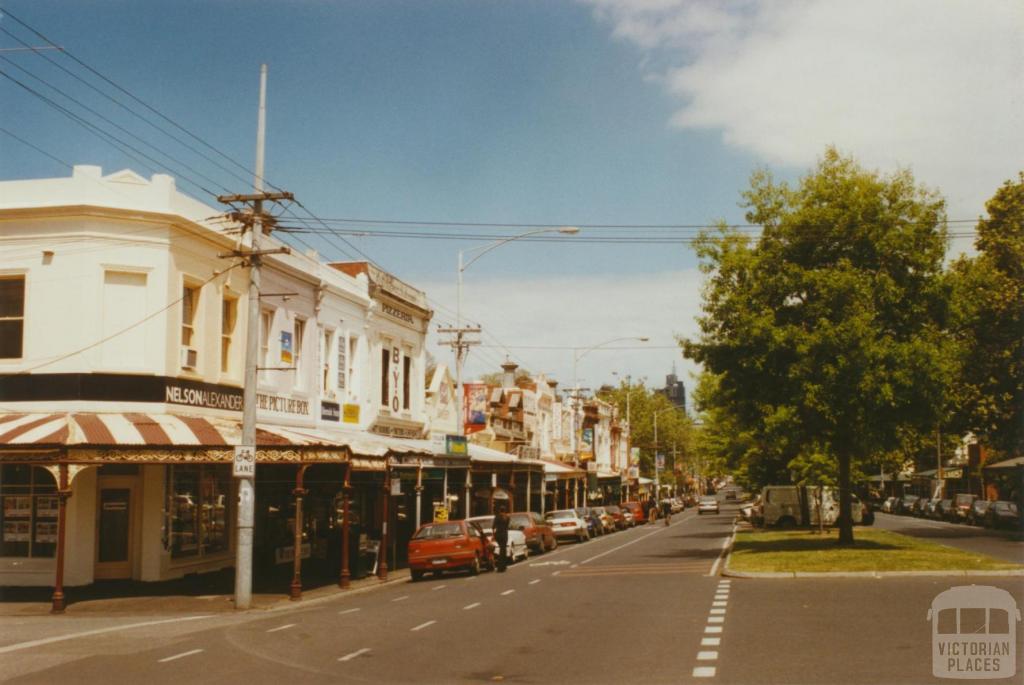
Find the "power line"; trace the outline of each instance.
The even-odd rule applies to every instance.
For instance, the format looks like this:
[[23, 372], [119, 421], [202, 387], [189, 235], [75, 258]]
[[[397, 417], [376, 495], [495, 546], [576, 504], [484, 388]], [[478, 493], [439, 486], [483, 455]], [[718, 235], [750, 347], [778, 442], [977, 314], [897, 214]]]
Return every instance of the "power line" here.
[[73, 169], [73, 165], [53, 155], [39, 147], [4, 128], [0, 127], [0, 131], [52, 160], [70, 169]]

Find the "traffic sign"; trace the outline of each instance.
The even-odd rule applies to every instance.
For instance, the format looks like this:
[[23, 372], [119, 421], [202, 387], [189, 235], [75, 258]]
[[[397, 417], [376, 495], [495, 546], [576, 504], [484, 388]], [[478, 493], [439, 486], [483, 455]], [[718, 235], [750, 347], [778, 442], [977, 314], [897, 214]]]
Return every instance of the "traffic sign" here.
[[255, 446], [235, 446], [233, 463], [232, 476], [240, 478], [249, 478], [255, 476], [255, 466], [256, 462], [255, 457]]

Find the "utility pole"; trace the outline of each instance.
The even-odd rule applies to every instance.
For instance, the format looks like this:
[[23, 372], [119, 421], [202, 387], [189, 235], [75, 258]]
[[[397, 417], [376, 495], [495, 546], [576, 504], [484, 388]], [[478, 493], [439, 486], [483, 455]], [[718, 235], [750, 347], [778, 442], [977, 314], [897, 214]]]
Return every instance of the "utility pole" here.
[[439, 344], [450, 346], [455, 353], [456, 359], [457, 406], [456, 410], [457, 420], [457, 435], [461, 436], [465, 435], [463, 411], [464, 407], [463, 368], [464, 361], [471, 347], [482, 344], [479, 340], [468, 338], [473, 334], [479, 334], [483, 331], [479, 326], [463, 327], [460, 321], [456, 327], [439, 328], [437, 332], [441, 334], [452, 335], [451, 339], [439, 341]]
[[[249, 268], [248, 309], [246, 324], [245, 368], [243, 394], [242, 446], [256, 455], [256, 396], [257, 392], [260, 312], [260, 276], [261, 256], [268, 254], [290, 253], [287, 247], [264, 250], [258, 248], [259, 238], [270, 217], [263, 214], [263, 202], [268, 201], [294, 200], [293, 194], [287, 192], [267, 193], [263, 192], [266, 87], [267, 67], [264, 63], [261, 67], [254, 193], [250, 194], [218, 196], [218, 202], [231, 205], [238, 203], [252, 205], [249, 212], [232, 212], [231, 216], [242, 223], [244, 231], [249, 234], [248, 249], [238, 249], [218, 256], [242, 258]], [[236, 550], [235, 609], [247, 609], [251, 606], [254, 508], [254, 475], [238, 477], [238, 500]], [[246, 247], [244, 239], [240, 248]], [[296, 557], [301, 551], [296, 549]]]

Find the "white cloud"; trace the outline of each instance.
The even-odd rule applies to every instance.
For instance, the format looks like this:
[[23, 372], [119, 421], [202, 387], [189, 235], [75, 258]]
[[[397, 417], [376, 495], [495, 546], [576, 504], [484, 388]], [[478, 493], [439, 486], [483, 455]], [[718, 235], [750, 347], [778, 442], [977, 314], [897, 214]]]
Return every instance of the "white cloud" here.
[[[581, 357], [577, 371], [581, 386], [595, 388], [615, 380], [612, 371], [631, 375], [634, 382], [645, 375], [649, 385], [661, 386], [675, 362], [678, 376], [685, 381], [689, 392], [693, 387], [689, 374], [698, 368], [691, 362], [684, 360], [675, 342], [675, 335], [695, 336], [697, 332], [696, 316], [700, 311], [700, 272], [696, 269], [612, 277], [532, 277], [525, 279], [488, 279], [467, 273], [464, 298], [465, 323], [481, 323], [487, 335], [482, 338], [487, 346], [496, 345], [495, 338], [512, 349], [512, 360], [534, 372], [543, 372], [555, 378], [564, 389], [572, 384], [573, 347], [583, 349], [619, 337], [650, 337], [649, 343], [622, 341], [607, 347], [636, 346], [634, 350], [597, 349]], [[434, 325], [454, 324], [455, 286], [447, 282], [417, 282], [435, 300], [447, 308], [435, 310]], [[506, 352], [496, 346], [473, 349], [466, 367], [467, 378], [499, 370], [498, 365], [505, 360]], [[436, 333], [430, 335], [429, 348], [439, 362], [451, 364], [453, 357], [449, 349], [438, 346]], [[520, 345], [566, 349], [516, 349]]]
[[1016, 0], [864, 0], [857, 2], [812, 2], [805, 0], [752, 0], [730, 3], [701, 0], [580, 0], [594, 7], [597, 19], [612, 26], [614, 37], [633, 43], [644, 52], [646, 76], [657, 81], [681, 101], [670, 123], [681, 128], [720, 130], [724, 143], [748, 152], [767, 163], [804, 169], [812, 165], [830, 143], [856, 156], [866, 166], [888, 170], [908, 165], [920, 181], [941, 190], [950, 202], [950, 218], [972, 218], [983, 212], [983, 202], [1024, 164], [1024, 3]]

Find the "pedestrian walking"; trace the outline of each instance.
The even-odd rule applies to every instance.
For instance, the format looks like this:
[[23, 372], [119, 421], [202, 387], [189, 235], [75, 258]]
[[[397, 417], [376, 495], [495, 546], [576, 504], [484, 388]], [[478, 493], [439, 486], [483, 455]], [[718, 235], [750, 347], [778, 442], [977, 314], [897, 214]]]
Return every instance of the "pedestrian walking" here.
[[671, 517], [671, 501], [668, 499], [663, 499], [661, 503], [661, 512], [666, 526], [670, 525]]
[[497, 568], [498, 572], [505, 572], [508, 562], [507, 555], [507, 551], [510, 517], [505, 506], [501, 505], [498, 510], [493, 522], [492, 527], [494, 538], [499, 548], [499, 552], [497, 562]]

